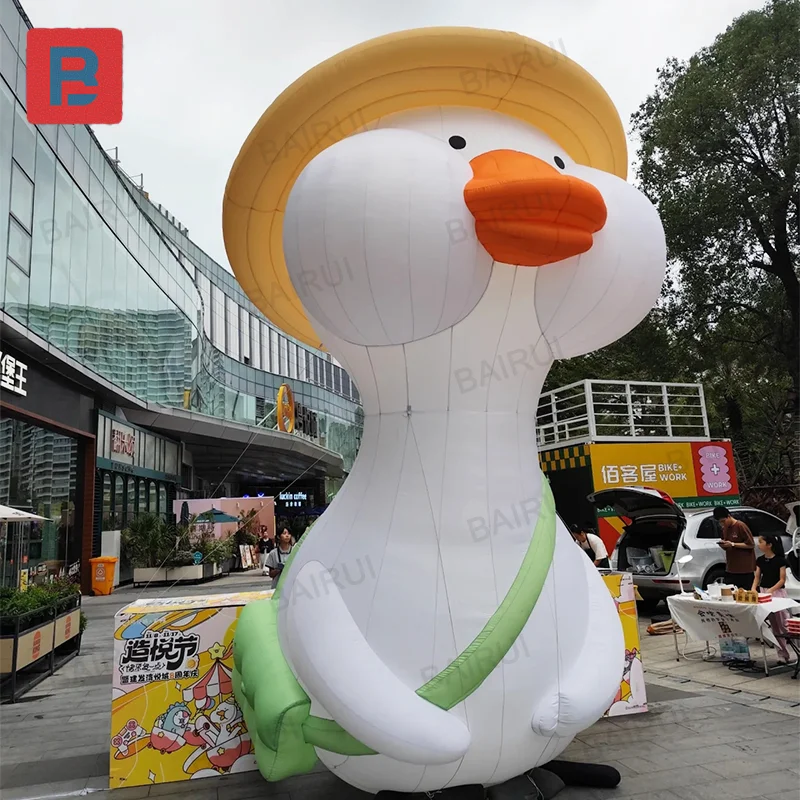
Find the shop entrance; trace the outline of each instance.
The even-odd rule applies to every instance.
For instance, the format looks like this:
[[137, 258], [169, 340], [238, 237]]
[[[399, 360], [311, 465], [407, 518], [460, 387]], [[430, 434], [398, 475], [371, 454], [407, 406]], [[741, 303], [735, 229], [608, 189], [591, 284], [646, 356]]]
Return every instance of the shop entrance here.
[[75, 519], [78, 465], [78, 440], [18, 419], [4, 417], [0, 422], [0, 504], [28, 511], [46, 518], [43, 522], [13, 522], [4, 524], [0, 546], [2, 565], [0, 580], [3, 586], [22, 586], [50, 581], [60, 577], [75, 576], [79, 573], [81, 557], [81, 534]]

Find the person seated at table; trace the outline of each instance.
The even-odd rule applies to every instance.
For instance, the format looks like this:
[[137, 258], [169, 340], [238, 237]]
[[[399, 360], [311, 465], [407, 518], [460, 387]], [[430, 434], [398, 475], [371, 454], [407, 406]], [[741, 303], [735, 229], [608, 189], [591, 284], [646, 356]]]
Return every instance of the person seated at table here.
[[595, 534], [591, 528], [587, 526], [583, 526], [571, 525], [571, 531], [572, 535], [577, 544], [586, 552], [586, 554], [598, 569], [609, 569], [610, 565], [607, 550], [601, 538]]
[[[757, 560], [754, 580], [752, 586], [753, 591], [759, 590], [763, 593], [771, 594], [773, 598], [787, 598], [788, 594], [785, 588], [787, 563], [781, 538], [773, 534], [765, 534], [758, 537], [758, 547], [762, 554]], [[786, 634], [786, 621], [789, 617], [789, 612], [785, 610], [771, 613], [767, 619], [778, 643], [778, 664], [788, 664], [790, 656], [785, 640], [779, 637]]]
[[754, 580], [755, 566], [755, 546], [753, 536], [748, 526], [743, 522], [734, 518], [727, 508], [720, 506], [713, 509], [713, 518], [719, 522], [722, 530], [722, 534], [719, 545], [726, 552], [726, 565], [725, 582], [740, 588], [749, 590]]

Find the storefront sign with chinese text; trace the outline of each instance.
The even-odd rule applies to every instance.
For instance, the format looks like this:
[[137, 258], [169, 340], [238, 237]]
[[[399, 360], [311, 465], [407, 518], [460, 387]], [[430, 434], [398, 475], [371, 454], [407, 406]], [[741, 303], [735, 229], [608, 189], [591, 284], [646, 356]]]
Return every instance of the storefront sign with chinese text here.
[[112, 454], [118, 454], [133, 459], [135, 452], [136, 439], [134, 430], [124, 430], [116, 425], [112, 425], [111, 430], [111, 450]]
[[27, 391], [26, 387], [27, 381], [26, 373], [28, 368], [26, 364], [8, 353], [0, 352], [0, 389], [14, 393], [23, 396], [27, 396]]
[[642, 442], [615, 444], [590, 444], [591, 465], [595, 492], [603, 489], [646, 486], [666, 492], [681, 505], [688, 507], [713, 505], [724, 497], [729, 503], [739, 494], [730, 442]]

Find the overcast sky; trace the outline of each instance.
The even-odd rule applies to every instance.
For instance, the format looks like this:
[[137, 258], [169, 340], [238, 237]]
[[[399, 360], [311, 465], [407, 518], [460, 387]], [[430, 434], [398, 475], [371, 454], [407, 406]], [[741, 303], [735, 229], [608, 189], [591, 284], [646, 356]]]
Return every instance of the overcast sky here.
[[683, 60], [711, 41], [741, 13], [764, 5], [757, 0], [494, 0], [21, 0], [33, 24], [40, 27], [114, 27], [122, 30], [124, 39], [124, 108], [122, 124], [94, 128], [105, 148], [118, 147], [122, 168], [132, 176], [143, 172], [145, 189], [188, 227], [190, 237], [228, 269], [221, 232], [221, 204], [227, 175], [242, 143], [266, 107], [289, 84], [315, 64], [354, 44], [384, 33], [428, 25], [462, 25], [512, 30], [556, 47], [591, 72], [608, 91], [628, 128], [630, 117], [654, 86], [657, 68], [671, 55]]

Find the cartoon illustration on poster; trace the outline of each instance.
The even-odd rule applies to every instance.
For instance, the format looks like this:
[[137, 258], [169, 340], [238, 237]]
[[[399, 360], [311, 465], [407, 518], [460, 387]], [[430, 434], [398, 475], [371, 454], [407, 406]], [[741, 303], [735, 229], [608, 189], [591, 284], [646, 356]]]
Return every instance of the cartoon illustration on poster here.
[[625, 667], [619, 691], [605, 716], [616, 716], [647, 711], [645, 682], [638, 628], [634, 585], [631, 575], [616, 573], [602, 576], [615, 602], [624, 633], [626, 652]]
[[[115, 636], [111, 750], [111, 788], [170, 782], [256, 769], [252, 745], [234, 696], [231, 676], [233, 637], [241, 605], [230, 603], [212, 609], [184, 598], [182, 609], [174, 609], [160, 600], [150, 606], [133, 604], [117, 614]], [[246, 599], [260, 599], [260, 592]]]

